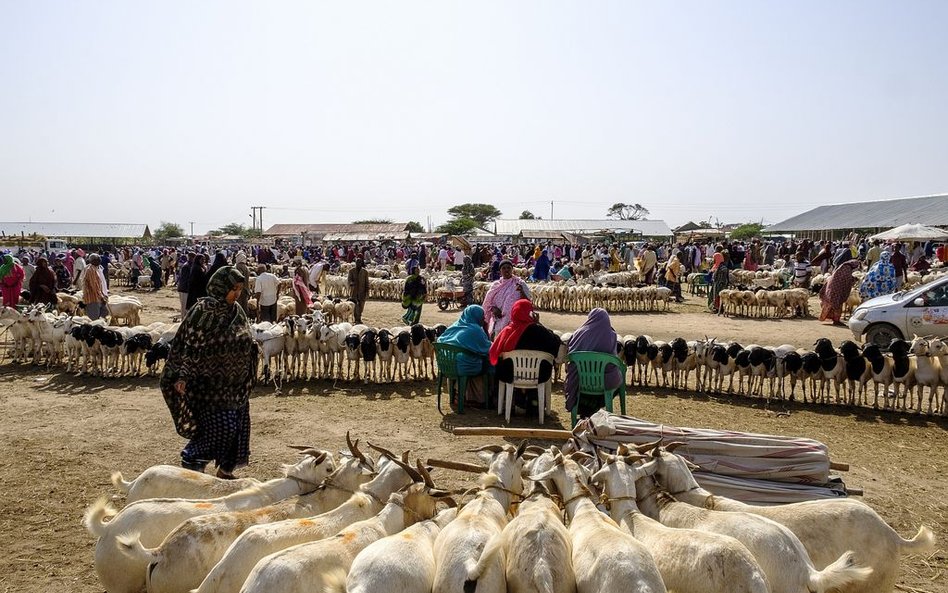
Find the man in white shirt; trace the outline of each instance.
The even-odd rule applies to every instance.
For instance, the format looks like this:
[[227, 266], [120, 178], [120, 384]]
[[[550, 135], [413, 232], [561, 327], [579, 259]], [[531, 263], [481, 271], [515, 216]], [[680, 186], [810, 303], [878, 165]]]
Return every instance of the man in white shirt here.
[[314, 295], [320, 295], [320, 282], [324, 268], [324, 261], [319, 260], [311, 266], [309, 273], [309, 285]]
[[76, 287], [80, 287], [81, 278], [82, 274], [86, 267], [86, 261], [78, 251], [73, 251], [74, 260], [73, 267], [73, 283]]
[[275, 323], [277, 320], [277, 302], [279, 283], [279, 279], [273, 274], [267, 271], [266, 266], [261, 264], [257, 268], [257, 276], [255, 281], [254, 290], [258, 300], [258, 309], [257, 322], [267, 321]]
[[454, 258], [453, 263], [455, 267], [455, 270], [459, 270], [463, 267], [465, 254], [461, 248], [459, 248], [454, 251]]
[[439, 269], [445, 272], [448, 259], [448, 253], [446, 248], [442, 246], [439, 251], [438, 257], [439, 261]]

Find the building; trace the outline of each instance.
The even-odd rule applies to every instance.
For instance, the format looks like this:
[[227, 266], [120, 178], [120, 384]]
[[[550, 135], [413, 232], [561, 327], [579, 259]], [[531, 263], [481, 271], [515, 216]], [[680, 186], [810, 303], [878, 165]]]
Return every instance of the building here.
[[581, 219], [577, 220], [543, 219], [496, 219], [493, 225], [496, 236], [515, 241], [536, 241], [547, 240], [560, 241], [564, 240], [574, 243], [595, 238], [611, 236], [627, 236], [668, 240], [674, 234], [663, 220]]
[[69, 245], [84, 246], [100, 245], [131, 244], [146, 242], [151, 242], [151, 232], [147, 224], [109, 223], [22, 222], [21, 222], [0, 222], [0, 237], [27, 237], [34, 236], [65, 239]]
[[408, 227], [407, 223], [350, 224], [340, 223], [312, 224], [274, 224], [263, 233], [264, 237], [272, 239], [283, 239], [308, 245], [315, 243], [333, 243], [389, 241], [405, 241], [409, 236]]
[[796, 236], [818, 240], [827, 240], [845, 237], [854, 232], [865, 235], [877, 233], [906, 223], [919, 223], [931, 226], [948, 227], [948, 193], [925, 196], [821, 206], [765, 228], [763, 232], [767, 234], [792, 234]]

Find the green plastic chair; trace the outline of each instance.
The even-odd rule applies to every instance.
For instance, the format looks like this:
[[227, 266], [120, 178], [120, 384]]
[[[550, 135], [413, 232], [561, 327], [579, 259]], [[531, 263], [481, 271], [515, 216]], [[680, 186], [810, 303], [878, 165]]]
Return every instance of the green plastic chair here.
[[[604, 400], [604, 405], [607, 411], [613, 412], [613, 399], [617, 393], [620, 400], [621, 414], [626, 415], [626, 387], [625, 380], [627, 365], [620, 359], [614, 355], [605, 353], [588, 351], [579, 351], [567, 355], [567, 363], [572, 363], [576, 365], [580, 383], [579, 395], [601, 395]], [[622, 380], [618, 388], [609, 390], [605, 386], [605, 379], [606, 367], [609, 363], [618, 367]], [[577, 402], [571, 410], [571, 418], [572, 426], [576, 425], [578, 417], [579, 397], [577, 397]]]
[[[441, 414], [441, 399], [444, 380], [448, 379], [449, 399], [449, 406], [457, 388], [457, 407], [459, 415], [464, 413], [464, 400], [466, 392], [468, 378], [473, 378], [479, 375], [462, 375], [458, 373], [456, 361], [458, 354], [464, 354], [485, 359], [487, 357], [460, 347], [435, 342], [434, 347], [438, 369], [437, 409]], [[483, 387], [486, 403], [490, 405], [490, 396], [488, 375], [483, 373]]]

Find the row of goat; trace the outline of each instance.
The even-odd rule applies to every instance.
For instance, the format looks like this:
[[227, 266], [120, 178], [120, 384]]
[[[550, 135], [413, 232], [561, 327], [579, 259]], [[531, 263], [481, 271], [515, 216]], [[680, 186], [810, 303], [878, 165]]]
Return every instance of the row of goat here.
[[370, 444], [381, 455], [376, 462], [347, 438], [348, 452], [337, 454], [301, 446], [302, 461], [284, 467], [284, 476], [264, 482], [249, 479], [228, 482], [182, 468], [156, 465], [129, 482], [116, 472], [113, 483], [127, 492], [128, 505], [119, 511], [102, 498], [86, 510], [84, 525], [95, 538], [95, 570], [107, 593], [294, 593], [308, 591], [431, 593], [531, 591], [611, 593], [625, 591], [696, 593], [752, 592], [757, 593], [888, 593], [894, 589], [902, 555], [932, 550], [935, 542], [933, 533], [923, 525], [913, 539], [904, 539], [868, 506], [855, 500], [826, 500], [774, 506], [753, 506], [711, 494], [697, 485], [689, 462], [674, 453], [675, 443], [664, 448], [650, 445], [594, 456], [577, 452], [566, 456], [557, 448], [488, 445], [475, 451], [486, 465], [468, 501], [459, 508], [450, 493], [435, 486], [427, 467]]
[[654, 340], [647, 335], [635, 336], [627, 335], [619, 339], [617, 350], [630, 369], [630, 382], [641, 385], [653, 384], [676, 389], [694, 388], [698, 392], [736, 393], [762, 397], [766, 383], [768, 397], [794, 400], [799, 384], [804, 402], [879, 406], [881, 391], [883, 408], [948, 415], [948, 339], [933, 337], [915, 337], [911, 340], [893, 340], [886, 353], [875, 344], [860, 345], [847, 339], [836, 348], [828, 338], [819, 338], [811, 351], [787, 344], [774, 347], [751, 344], [744, 346], [735, 342], [718, 343], [714, 338], [690, 341], [678, 337], [669, 342]]

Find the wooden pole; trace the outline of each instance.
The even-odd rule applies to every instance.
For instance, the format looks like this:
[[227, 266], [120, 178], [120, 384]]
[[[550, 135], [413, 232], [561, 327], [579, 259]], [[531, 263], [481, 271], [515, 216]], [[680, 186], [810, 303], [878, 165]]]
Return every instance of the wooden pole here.
[[514, 428], [488, 427], [457, 427], [452, 430], [454, 435], [461, 436], [493, 436], [515, 438], [526, 438], [560, 440], [568, 440], [572, 435], [571, 431], [566, 430], [544, 429]]
[[467, 472], [474, 473], [484, 473], [488, 471], [488, 467], [479, 465], [453, 461], [428, 458], [425, 463], [430, 466]]

